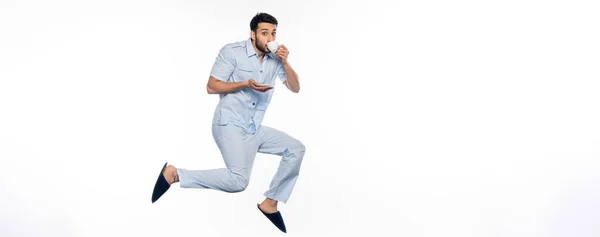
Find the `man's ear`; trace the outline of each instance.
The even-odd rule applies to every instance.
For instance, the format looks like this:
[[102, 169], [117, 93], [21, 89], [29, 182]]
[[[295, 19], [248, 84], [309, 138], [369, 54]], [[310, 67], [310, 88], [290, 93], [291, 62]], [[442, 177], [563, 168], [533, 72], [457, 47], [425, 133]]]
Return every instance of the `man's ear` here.
[[251, 30], [250, 35], [251, 39], [254, 40], [255, 40], [256, 35], [254, 31]]

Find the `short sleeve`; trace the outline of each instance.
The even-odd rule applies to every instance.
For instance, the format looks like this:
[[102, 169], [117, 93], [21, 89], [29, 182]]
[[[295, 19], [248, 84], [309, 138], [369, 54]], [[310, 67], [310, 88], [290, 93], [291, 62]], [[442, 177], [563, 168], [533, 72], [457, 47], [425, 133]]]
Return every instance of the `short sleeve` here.
[[232, 52], [231, 48], [226, 45], [221, 48], [217, 57], [216, 58], [210, 73], [211, 76], [221, 81], [227, 82], [232, 74], [234, 70], [235, 66], [235, 61]]
[[283, 64], [279, 63], [278, 67], [277, 68], [277, 77], [279, 77], [279, 79], [280, 79], [282, 83], [286, 81], [287, 79], [287, 75], [283, 67]]

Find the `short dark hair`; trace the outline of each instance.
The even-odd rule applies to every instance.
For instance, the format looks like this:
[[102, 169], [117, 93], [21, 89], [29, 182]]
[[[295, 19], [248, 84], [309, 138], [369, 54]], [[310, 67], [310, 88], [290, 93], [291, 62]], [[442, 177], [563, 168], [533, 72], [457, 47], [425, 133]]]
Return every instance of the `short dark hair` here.
[[256, 32], [257, 28], [259, 23], [270, 23], [275, 25], [276, 27], [278, 24], [278, 22], [275, 17], [267, 13], [257, 13], [252, 19], [250, 22], [250, 29], [255, 32]]

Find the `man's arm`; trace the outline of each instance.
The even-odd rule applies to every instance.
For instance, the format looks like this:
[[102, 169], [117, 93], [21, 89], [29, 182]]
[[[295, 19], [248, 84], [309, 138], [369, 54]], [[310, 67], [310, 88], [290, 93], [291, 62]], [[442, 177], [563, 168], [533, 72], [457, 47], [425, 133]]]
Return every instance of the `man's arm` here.
[[261, 92], [265, 92], [273, 88], [270, 86], [264, 86], [257, 83], [254, 79], [250, 79], [246, 81], [238, 82], [224, 82], [217, 79], [211, 76], [210, 75], [207, 85], [207, 92], [210, 94], [225, 94], [233, 92], [242, 89], [247, 88], [251, 88]]
[[287, 63], [283, 65], [284, 71], [286, 72], [287, 78], [285, 82], [286, 87], [291, 91], [295, 93], [299, 93], [300, 87], [297, 73], [295, 72], [289, 63]]
[[236, 62], [235, 58], [233, 55], [231, 47], [228, 46], [230, 45], [226, 45], [221, 48], [213, 66], [210, 75], [206, 88], [209, 94], [223, 94], [232, 92], [247, 87], [248, 82], [228, 82], [230, 77], [234, 71]]
[[280, 77], [286, 78], [285, 79], [284, 83], [289, 90], [295, 93], [299, 93], [300, 87], [297, 73], [295, 72], [287, 60], [288, 54], [289, 56], [289, 51], [286, 46], [282, 44], [278, 50], [275, 53], [281, 60], [283, 70], [286, 74], [284, 75], [280, 73]]
[[229, 93], [245, 88], [249, 87], [249, 85], [248, 81], [238, 82], [224, 82], [217, 79], [211, 76], [210, 75], [207, 85], [206, 89], [209, 94], [224, 94]]

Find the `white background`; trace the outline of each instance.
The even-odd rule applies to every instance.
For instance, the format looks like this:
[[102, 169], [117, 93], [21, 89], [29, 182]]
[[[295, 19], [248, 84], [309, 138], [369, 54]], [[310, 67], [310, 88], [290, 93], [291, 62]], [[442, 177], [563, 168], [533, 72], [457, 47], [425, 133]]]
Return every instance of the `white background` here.
[[249, 38], [249, 22], [256, 12], [265, 11], [279, 19], [278, 40], [290, 49], [289, 60], [300, 76], [301, 92], [294, 95], [279, 83], [263, 124], [276, 127], [303, 141], [307, 149], [300, 177], [288, 203], [279, 205], [291, 236], [521, 236], [600, 236], [600, 71], [600, 8], [591, 1], [367, 1], [363, 4], [340, 1], [131, 1], [0, 1], [0, 236], [278, 236], [282, 235], [256, 208], [278, 165], [279, 157], [258, 154], [248, 190], [233, 195], [212, 190], [182, 189], [176, 184], [154, 205], [150, 200], [154, 183], [164, 162], [193, 170], [225, 167], [209, 130], [218, 96], [205, 93], [206, 80], [218, 51], [224, 44]]

